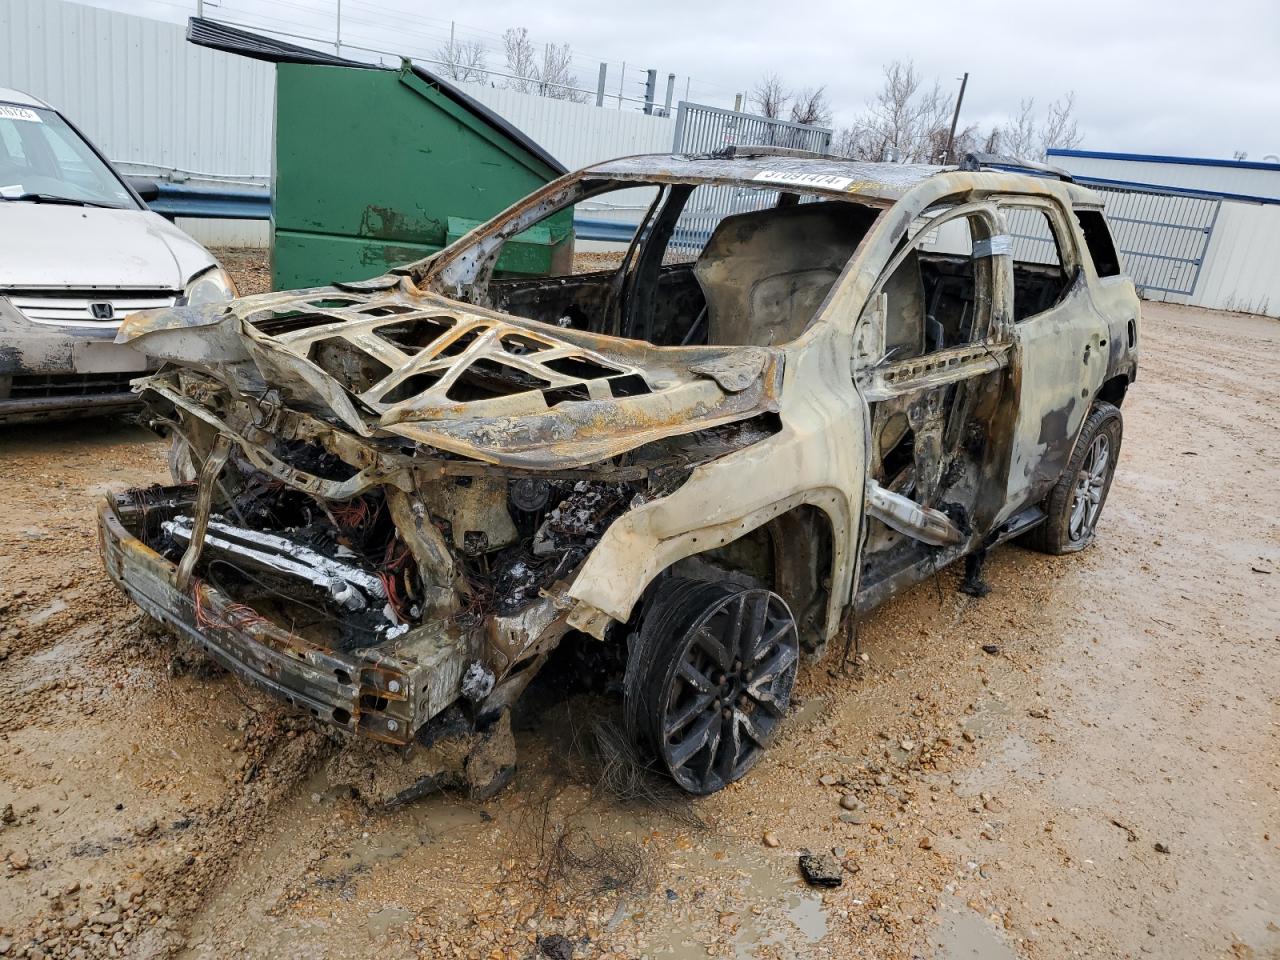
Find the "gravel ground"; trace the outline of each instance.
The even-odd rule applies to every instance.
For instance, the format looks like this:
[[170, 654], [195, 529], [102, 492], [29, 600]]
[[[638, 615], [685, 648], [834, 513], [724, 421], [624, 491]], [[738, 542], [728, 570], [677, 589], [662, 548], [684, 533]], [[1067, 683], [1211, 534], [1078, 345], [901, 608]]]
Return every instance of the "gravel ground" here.
[[[392, 812], [370, 810], [328, 779], [343, 746], [199, 661], [153, 628], [108, 582], [98, 562], [92, 510], [101, 493], [164, 477], [163, 447], [126, 423], [100, 420], [0, 432], [6, 475], [0, 508], [0, 956], [279, 957], [829, 957], [1280, 957], [1280, 509], [1277, 443], [1280, 325], [1270, 319], [1147, 305], [1141, 378], [1125, 403], [1125, 447], [1096, 545], [1078, 557], [1050, 558], [1007, 545], [990, 557], [986, 599], [959, 595], [953, 571], [892, 600], [863, 623], [855, 666], [841, 669], [838, 652], [801, 670], [798, 704], [775, 747], [746, 781], [703, 801], [622, 802], [594, 787], [587, 731], [613, 707], [600, 699], [534, 690], [515, 724], [522, 764], [514, 785], [484, 805], [441, 795]], [[844, 880], [837, 890], [807, 888], [796, 865], [802, 851], [833, 856]]]
[[242, 296], [268, 292], [272, 289], [271, 276], [270, 253], [267, 249], [247, 248], [214, 248], [211, 252], [232, 276]]

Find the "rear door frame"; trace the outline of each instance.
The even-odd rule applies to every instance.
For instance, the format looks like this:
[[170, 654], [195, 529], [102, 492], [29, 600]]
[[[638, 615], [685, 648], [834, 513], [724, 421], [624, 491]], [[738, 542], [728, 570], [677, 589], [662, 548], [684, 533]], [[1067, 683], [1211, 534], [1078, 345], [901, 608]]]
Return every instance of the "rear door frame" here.
[[1035, 209], [1044, 213], [1053, 232], [1066, 283], [1060, 298], [1049, 308], [1013, 323], [1014, 259], [1010, 248], [1003, 270], [996, 271], [1009, 296], [1011, 334], [1010, 369], [1017, 401], [1004, 506], [996, 523], [1043, 499], [1060, 477], [1070, 458], [1079, 434], [1106, 375], [1108, 326], [1096, 305], [1078, 241], [1063, 205], [1054, 197], [1010, 194], [994, 196], [1003, 222], [1006, 208]]

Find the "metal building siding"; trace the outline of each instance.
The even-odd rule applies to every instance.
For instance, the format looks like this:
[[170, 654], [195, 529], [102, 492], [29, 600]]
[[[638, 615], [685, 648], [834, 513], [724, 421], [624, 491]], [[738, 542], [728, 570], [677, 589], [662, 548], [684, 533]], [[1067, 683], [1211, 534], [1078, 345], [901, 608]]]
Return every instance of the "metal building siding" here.
[[675, 122], [673, 118], [648, 116], [629, 108], [622, 110], [544, 98], [481, 84], [460, 84], [463, 90], [519, 127], [571, 170], [617, 157], [641, 153], [669, 152], [673, 141]]
[[[1280, 212], [1280, 204], [1223, 199], [1193, 294], [1187, 295], [1146, 292], [1148, 298], [1218, 309], [1259, 313], [1280, 318]], [[1132, 160], [1120, 155], [1103, 157], [1051, 152], [1050, 161], [1075, 175], [1121, 182], [1191, 189], [1217, 194], [1280, 198], [1280, 170], [1269, 164], [1162, 162], [1157, 158], [1134, 155]], [[1142, 228], [1131, 226], [1130, 246], [1143, 247]]]
[[272, 66], [187, 45], [183, 26], [57, 0], [0, 0], [0, 86], [12, 86], [44, 99], [66, 114], [113, 160], [224, 176], [266, 178], [270, 171], [273, 71]]
[[1124, 159], [1123, 155], [1093, 156], [1079, 156], [1080, 151], [1054, 153], [1050, 151], [1049, 162], [1077, 175], [1124, 182], [1159, 185], [1280, 200], [1280, 165], [1264, 164], [1237, 164], [1227, 161], [1216, 162], [1212, 164], [1197, 164], [1190, 158], [1170, 158], [1179, 162], [1160, 162], [1155, 159]]
[[1280, 206], [1224, 201], [1205, 260], [1200, 282], [1191, 298], [1169, 298], [1202, 306], [1280, 317], [1280, 216]]

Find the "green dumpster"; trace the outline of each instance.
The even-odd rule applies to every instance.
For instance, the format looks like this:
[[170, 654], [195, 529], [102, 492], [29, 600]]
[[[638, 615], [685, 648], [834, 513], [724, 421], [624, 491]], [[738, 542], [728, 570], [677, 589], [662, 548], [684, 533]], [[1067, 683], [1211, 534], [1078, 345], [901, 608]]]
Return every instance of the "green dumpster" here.
[[[564, 167], [520, 131], [453, 86], [407, 61], [397, 70], [364, 65], [193, 17], [187, 39], [199, 44], [276, 63], [276, 100], [272, 211], [272, 260], [274, 289], [289, 289], [378, 276], [394, 266], [429, 256], [564, 171]], [[500, 273], [531, 275], [569, 271], [573, 252], [572, 210], [565, 210], [508, 242], [496, 267]]]

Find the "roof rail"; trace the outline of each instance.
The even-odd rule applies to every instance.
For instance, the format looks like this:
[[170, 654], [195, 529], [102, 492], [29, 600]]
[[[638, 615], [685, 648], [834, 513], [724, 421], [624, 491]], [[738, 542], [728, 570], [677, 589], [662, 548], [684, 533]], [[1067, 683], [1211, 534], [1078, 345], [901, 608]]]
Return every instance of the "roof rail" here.
[[783, 158], [837, 160], [846, 159], [834, 155], [778, 146], [758, 144], [747, 144], [745, 145], [731, 145], [703, 155], [715, 159], [735, 159], [753, 157], [778, 157]]
[[1053, 177], [1068, 182], [1074, 182], [1072, 175], [1064, 169], [1043, 163], [1005, 155], [977, 152], [966, 153], [959, 165], [960, 171], [975, 172], [985, 169], [994, 169], [1015, 172], [1025, 172], [1040, 176]]

